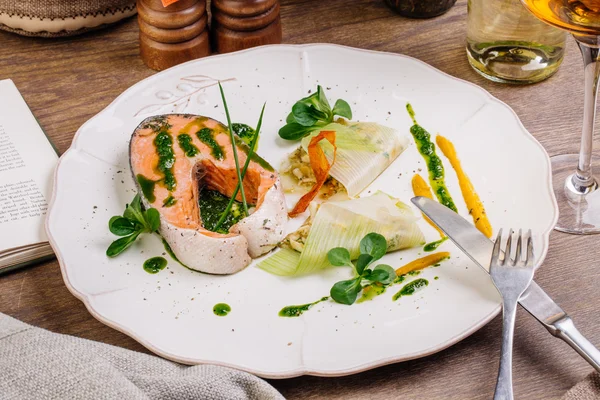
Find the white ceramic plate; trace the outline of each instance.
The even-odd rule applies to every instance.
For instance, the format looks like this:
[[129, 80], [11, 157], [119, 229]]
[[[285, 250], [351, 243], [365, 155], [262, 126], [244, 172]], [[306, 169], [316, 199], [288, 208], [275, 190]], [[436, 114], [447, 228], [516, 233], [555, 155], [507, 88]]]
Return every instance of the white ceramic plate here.
[[[298, 144], [281, 141], [277, 133], [293, 103], [321, 84], [332, 104], [338, 97], [348, 100], [354, 112], [354, 119], [380, 122], [408, 135], [411, 123], [404, 106], [408, 100], [415, 109], [419, 123], [433, 133], [441, 133], [453, 141], [465, 168], [484, 202], [493, 227], [529, 227], [535, 231], [538, 265], [546, 254], [549, 234], [558, 216], [551, 188], [549, 158], [539, 143], [527, 132], [511, 109], [479, 87], [447, 75], [413, 58], [329, 45], [283, 46], [264, 47], [190, 62], [155, 75], [131, 87], [103, 111], [83, 125], [57, 168], [54, 194], [48, 217], [48, 234], [61, 265], [66, 285], [98, 320], [129, 335], [160, 356], [184, 363], [212, 363], [239, 368], [264, 377], [285, 378], [306, 374], [337, 377], [390, 363], [421, 357], [442, 350], [476, 331], [499, 312], [499, 297], [488, 276], [448, 241], [439, 249], [450, 251], [453, 257], [439, 267], [426, 269], [422, 274], [431, 284], [418, 294], [392, 302], [393, 289], [367, 303], [345, 306], [330, 302], [321, 303], [297, 319], [277, 316], [283, 306], [308, 303], [328, 294], [333, 283], [350, 275], [348, 269], [340, 268], [296, 279], [271, 276], [253, 265], [233, 276], [210, 276], [189, 271], [174, 262], [156, 276], [141, 269], [145, 259], [164, 253], [159, 239], [149, 236], [115, 259], [107, 259], [104, 251], [115, 237], [106, 229], [109, 217], [122, 213], [124, 205], [132, 199], [134, 185], [128, 166], [128, 143], [133, 129], [148, 115], [175, 112], [195, 113], [225, 120], [217, 87], [208, 85], [222, 79], [234, 121], [255, 125], [263, 101], [268, 103], [258, 152], [275, 166]], [[365, 192], [381, 189], [408, 202], [412, 196], [409, 182], [414, 172], [426, 168], [411, 139], [411, 146]], [[396, 267], [420, 256], [421, 248], [389, 254], [381, 261]], [[468, 216], [454, 173], [446, 160], [447, 182], [462, 215]], [[212, 308], [218, 302], [228, 303], [233, 310], [226, 318], [213, 315]], [[427, 240], [436, 240], [436, 232], [421, 220]]]

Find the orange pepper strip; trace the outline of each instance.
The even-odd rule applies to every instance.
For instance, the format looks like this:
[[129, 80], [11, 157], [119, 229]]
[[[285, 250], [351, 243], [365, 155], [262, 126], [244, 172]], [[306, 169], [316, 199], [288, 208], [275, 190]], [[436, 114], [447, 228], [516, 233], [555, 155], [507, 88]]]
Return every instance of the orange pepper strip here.
[[[430, 188], [426, 182], [419, 174], [415, 174], [413, 177], [411, 182], [414, 195], [417, 196], [421, 196], [426, 197], [433, 200], [433, 196]], [[424, 219], [439, 233], [441, 238], [445, 237], [445, 234], [427, 217], [423, 214]]]
[[[335, 142], [335, 131], [321, 131], [318, 135], [312, 138], [308, 147], [308, 153], [310, 164], [316, 179], [316, 182], [310, 191], [303, 196], [301, 198], [291, 212], [289, 212], [289, 216], [293, 218], [302, 213], [307, 209], [310, 203], [316, 196], [328, 177], [330, 169], [335, 161], [337, 149]], [[325, 139], [333, 145], [334, 150], [332, 163], [330, 165], [319, 143], [322, 139]]]
[[430, 266], [438, 263], [450, 257], [450, 252], [439, 252], [415, 260], [397, 269], [396, 270], [396, 275], [400, 276], [416, 270], [420, 270]]

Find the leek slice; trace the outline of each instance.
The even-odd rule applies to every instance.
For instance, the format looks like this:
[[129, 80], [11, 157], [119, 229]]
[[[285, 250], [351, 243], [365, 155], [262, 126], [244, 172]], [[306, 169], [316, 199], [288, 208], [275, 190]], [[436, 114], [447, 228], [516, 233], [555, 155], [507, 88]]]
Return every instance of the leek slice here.
[[356, 259], [360, 253], [359, 245], [362, 238], [370, 232], [375, 232], [385, 236], [388, 244], [388, 252], [424, 244], [424, 237], [416, 222], [418, 218], [413, 214], [409, 206], [394, 198], [382, 192], [378, 192], [370, 196], [346, 201], [322, 203], [314, 215], [301, 253], [289, 248], [283, 248], [258, 264], [259, 268], [277, 275], [287, 276], [310, 273], [330, 266], [327, 257], [327, 252], [334, 247], [343, 247], [348, 249], [352, 259]]
[[[336, 159], [330, 171], [330, 175], [342, 184], [350, 197], [355, 197], [380, 175], [408, 146], [409, 142], [408, 138], [399, 135], [394, 129], [370, 122], [346, 122], [342, 123], [334, 122], [318, 129], [302, 139], [302, 146], [306, 152], [311, 139], [321, 131], [335, 131], [337, 152]], [[320, 144], [330, 163], [333, 158], [333, 146], [324, 140]]]

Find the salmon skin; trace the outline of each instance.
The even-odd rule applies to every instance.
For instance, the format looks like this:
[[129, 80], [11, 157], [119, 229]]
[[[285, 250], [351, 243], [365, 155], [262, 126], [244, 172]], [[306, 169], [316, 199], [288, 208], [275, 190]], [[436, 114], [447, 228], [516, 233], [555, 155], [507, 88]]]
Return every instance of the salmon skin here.
[[[284, 227], [287, 220], [287, 211], [283, 192], [277, 172], [267, 163], [256, 155], [252, 157], [243, 182], [246, 197], [251, 214], [231, 226], [228, 233], [216, 233], [205, 228], [200, 214], [199, 201], [200, 191], [204, 188], [217, 191], [230, 198], [235, 191], [238, 181], [232, 146], [228, 128], [220, 122], [207, 117], [185, 114], [167, 114], [147, 118], [136, 128], [131, 137], [129, 153], [131, 170], [144, 206], [156, 208], [160, 215], [160, 233], [180, 262], [191, 269], [214, 274], [232, 274], [243, 269], [255, 258], [271, 250], [284, 238]], [[249, 148], [243, 142], [236, 142], [240, 168], [245, 164]], [[241, 194], [235, 198], [241, 202]]]

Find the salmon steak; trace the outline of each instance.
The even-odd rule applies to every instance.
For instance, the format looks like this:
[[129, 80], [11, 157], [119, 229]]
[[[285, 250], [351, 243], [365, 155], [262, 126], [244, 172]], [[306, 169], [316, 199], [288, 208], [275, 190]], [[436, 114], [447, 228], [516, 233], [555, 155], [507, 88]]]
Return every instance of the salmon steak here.
[[[220, 215], [210, 215], [211, 208], [201, 208], [203, 196], [207, 193], [219, 197], [228, 204], [238, 185], [238, 178], [230, 135], [227, 127], [218, 121], [206, 117], [186, 114], [168, 114], [148, 118], [141, 122], [132, 135], [129, 152], [131, 170], [139, 193], [145, 208], [154, 207], [160, 214], [160, 233], [180, 262], [187, 267], [198, 271], [215, 274], [231, 274], [242, 270], [255, 258], [271, 250], [285, 237], [284, 226], [288, 219], [284, 196], [277, 172], [264, 160], [255, 153], [250, 153], [249, 148], [243, 141], [234, 140], [241, 170], [249, 154], [250, 160], [243, 184], [249, 211], [247, 217], [236, 202], [232, 213], [238, 215], [239, 220], [233, 219], [234, 224], [224, 230], [208, 226], [209, 219], [214, 220], [219, 219]], [[241, 202], [241, 192], [234, 199]]]

